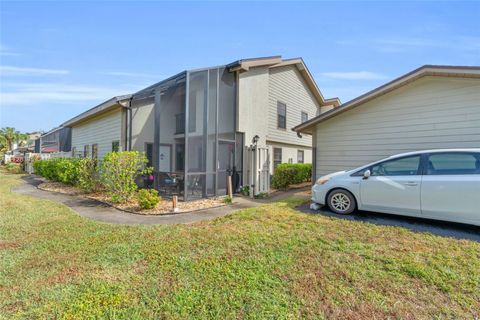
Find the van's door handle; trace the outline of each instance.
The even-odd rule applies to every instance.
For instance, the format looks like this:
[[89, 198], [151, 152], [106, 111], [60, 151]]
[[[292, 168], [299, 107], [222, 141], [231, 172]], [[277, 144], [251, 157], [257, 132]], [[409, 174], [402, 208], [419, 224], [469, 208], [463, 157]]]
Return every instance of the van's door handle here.
[[411, 182], [413, 181], [404, 183], [405, 185], [410, 186], [416, 186], [419, 184], [416, 182]]

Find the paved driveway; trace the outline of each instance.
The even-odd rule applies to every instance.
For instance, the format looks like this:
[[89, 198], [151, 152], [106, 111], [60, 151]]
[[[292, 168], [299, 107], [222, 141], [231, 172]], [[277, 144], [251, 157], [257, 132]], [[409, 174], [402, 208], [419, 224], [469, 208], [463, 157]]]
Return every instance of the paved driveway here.
[[297, 208], [301, 212], [309, 214], [319, 214], [340, 219], [359, 221], [388, 226], [396, 226], [403, 227], [416, 232], [427, 232], [441, 236], [472, 240], [480, 242], [480, 227], [432, 220], [409, 217], [404, 216], [392, 215], [370, 212], [361, 211], [350, 215], [338, 215], [330, 211], [325, 207], [317, 211], [309, 209], [310, 202]]

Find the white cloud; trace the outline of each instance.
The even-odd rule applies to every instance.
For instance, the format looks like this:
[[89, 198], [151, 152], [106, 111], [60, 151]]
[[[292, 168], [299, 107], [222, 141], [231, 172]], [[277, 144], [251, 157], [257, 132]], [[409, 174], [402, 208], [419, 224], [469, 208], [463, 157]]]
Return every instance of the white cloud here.
[[69, 104], [78, 103], [95, 104], [106, 100], [114, 96], [134, 92], [138, 89], [133, 86], [103, 87], [96, 86], [74, 85], [59, 83], [2, 83], [0, 94], [0, 106], [5, 107], [18, 106], [37, 105], [53, 103], [62, 103]]
[[34, 68], [28, 67], [24, 67], [8, 66], [2, 65], [0, 68], [0, 76], [30, 76], [53, 75], [64, 75], [69, 73], [69, 70], [54, 69]]
[[388, 78], [385, 75], [373, 72], [365, 71], [355, 71], [353, 72], [328, 72], [320, 73], [320, 76], [328, 78], [336, 79], [349, 80], [377, 80], [384, 79]]

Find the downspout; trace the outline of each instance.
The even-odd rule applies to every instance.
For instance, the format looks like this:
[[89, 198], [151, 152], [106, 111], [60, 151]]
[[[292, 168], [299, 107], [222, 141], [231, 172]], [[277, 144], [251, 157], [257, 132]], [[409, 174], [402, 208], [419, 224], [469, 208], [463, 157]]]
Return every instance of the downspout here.
[[132, 147], [132, 128], [133, 118], [132, 109], [132, 105], [133, 95], [129, 100], [129, 108], [128, 106], [129, 112], [129, 119], [130, 125], [128, 128], [128, 151], [131, 151]]

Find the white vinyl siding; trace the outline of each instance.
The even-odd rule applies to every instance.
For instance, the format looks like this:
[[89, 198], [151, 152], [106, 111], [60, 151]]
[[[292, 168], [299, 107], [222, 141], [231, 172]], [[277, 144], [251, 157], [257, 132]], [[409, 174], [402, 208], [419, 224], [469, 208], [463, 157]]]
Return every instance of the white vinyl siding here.
[[442, 148], [459, 148], [480, 147], [480, 80], [439, 77], [424, 77], [396, 90], [318, 124], [316, 130], [316, 177], [336, 171], [350, 169], [399, 153], [420, 150]]
[[[277, 67], [269, 69], [270, 78], [269, 79], [269, 106], [268, 125], [267, 140], [310, 147], [312, 142], [311, 136], [305, 134], [301, 139], [290, 129], [302, 122], [301, 112], [306, 112], [311, 117], [316, 116], [320, 110], [317, 102], [296, 66], [290, 64], [289, 66]], [[286, 104], [286, 129], [279, 129], [277, 125], [277, 102], [279, 101]]]
[[89, 145], [89, 150], [91, 150], [91, 144], [97, 144], [98, 150], [98, 159], [102, 159], [106, 153], [111, 152], [112, 144], [113, 141], [120, 141], [121, 145], [121, 110], [117, 109], [104, 115], [99, 116], [87, 122], [79, 124], [78, 126], [72, 128], [72, 147], [76, 148], [76, 150], [84, 150], [84, 145]]

